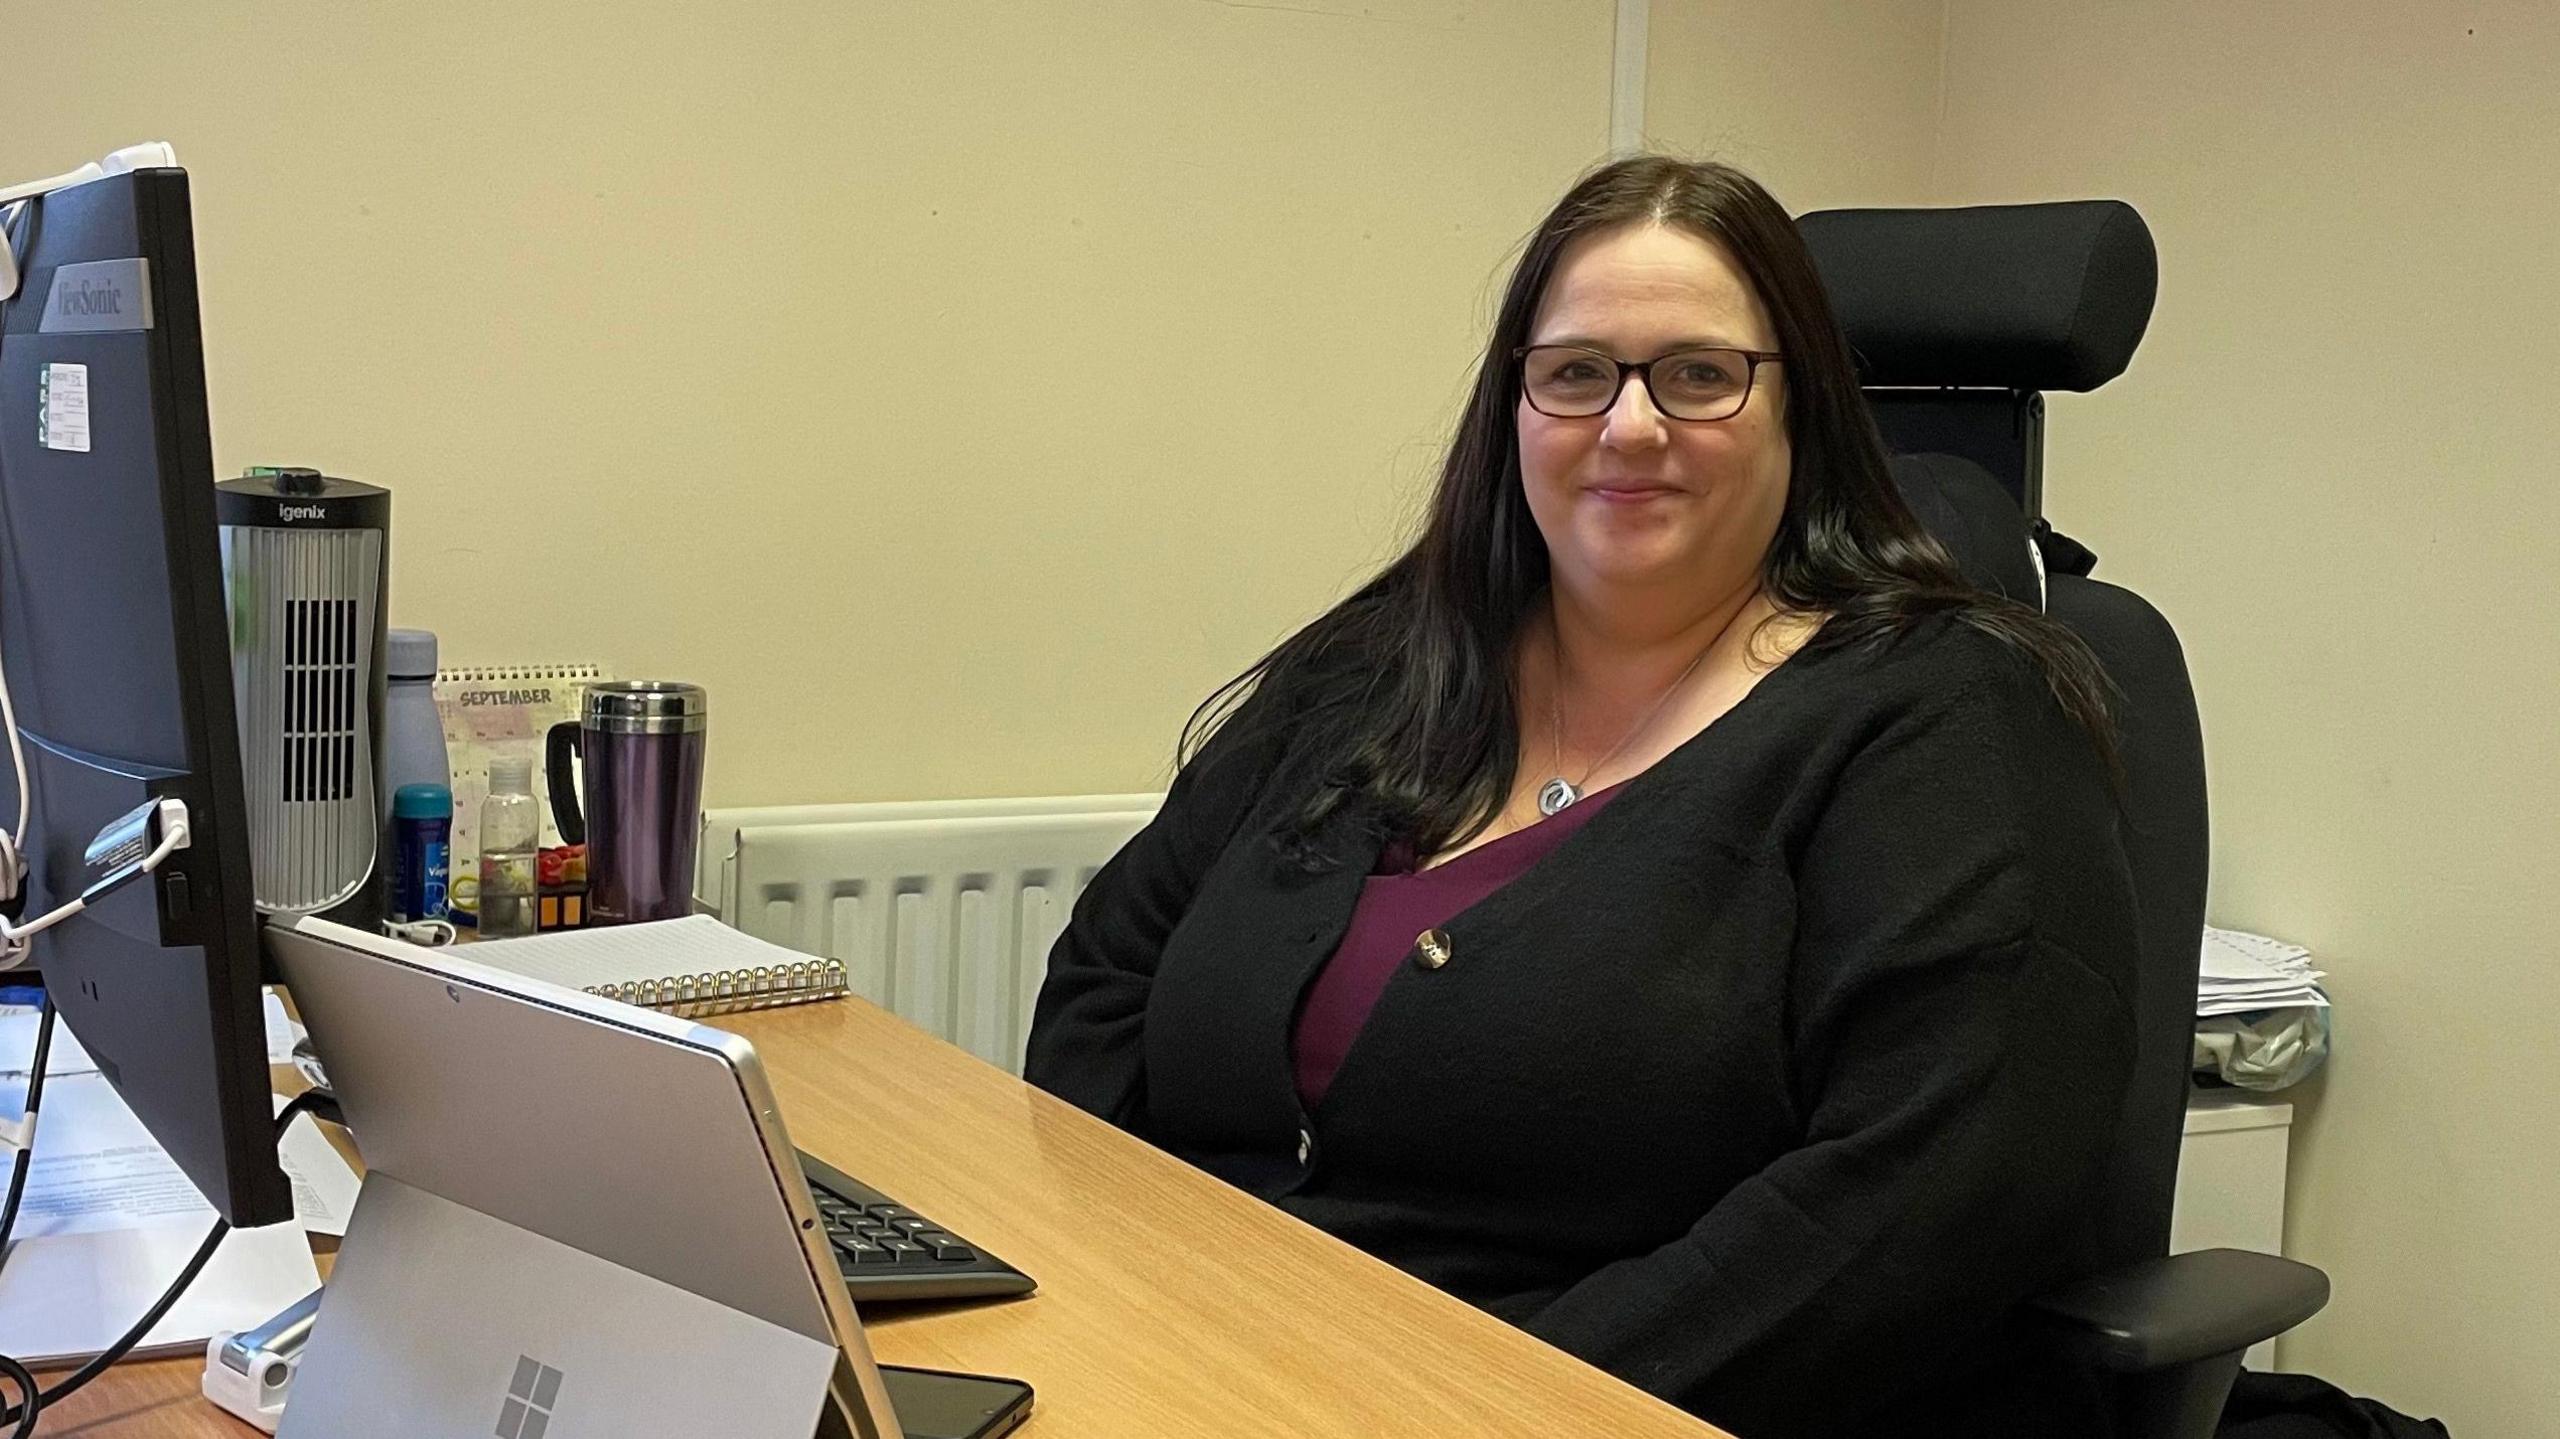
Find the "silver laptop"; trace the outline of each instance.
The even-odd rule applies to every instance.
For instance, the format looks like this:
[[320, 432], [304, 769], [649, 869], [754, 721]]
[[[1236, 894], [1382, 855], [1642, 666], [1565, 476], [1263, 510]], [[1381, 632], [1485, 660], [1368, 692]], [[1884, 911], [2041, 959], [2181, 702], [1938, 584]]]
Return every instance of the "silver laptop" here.
[[903, 1439], [888, 1387], [874, 1364], [755, 1051], [737, 1036], [322, 921], [270, 925], [267, 945], [303, 1016], [369, 1170], [277, 1432], [282, 1438], [597, 1439], [643, 1434], [715, 1434], [743, 1439]]

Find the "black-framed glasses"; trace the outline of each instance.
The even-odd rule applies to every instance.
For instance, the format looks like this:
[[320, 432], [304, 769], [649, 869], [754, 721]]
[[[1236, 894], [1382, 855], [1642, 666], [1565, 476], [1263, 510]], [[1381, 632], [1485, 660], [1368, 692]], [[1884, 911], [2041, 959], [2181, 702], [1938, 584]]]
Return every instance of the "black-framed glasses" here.
[[1782, 360], [1781, 353], [1718, 347], [1683, 348], [1646, 361], [1626, 361], [1582, 346], [1536, 345], [1517, 348], [1513, 357], [1522, 363], [1522, 394], [1537, 412], [1557, 419], [1601, 416], [1615, 406], [1629, 375], [1641, 375], [1655, 407], [1670, 418], [1688, 421], [1718, 421], [1739, 413], [1748, 401], [1759, 365]]

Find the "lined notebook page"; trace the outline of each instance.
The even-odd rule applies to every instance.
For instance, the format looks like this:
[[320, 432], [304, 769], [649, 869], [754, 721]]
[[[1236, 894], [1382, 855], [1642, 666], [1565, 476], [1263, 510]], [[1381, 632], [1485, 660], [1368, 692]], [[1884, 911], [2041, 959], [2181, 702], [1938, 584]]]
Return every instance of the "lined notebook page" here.
[[812, 957], [742, 933], [706, 914], [669, 920], [562, 931], [533, 936], [475, 943], [459, 951], [463, 957], [533, 978], [584, 990], [675, 980], [692, 976], [817, 963]]

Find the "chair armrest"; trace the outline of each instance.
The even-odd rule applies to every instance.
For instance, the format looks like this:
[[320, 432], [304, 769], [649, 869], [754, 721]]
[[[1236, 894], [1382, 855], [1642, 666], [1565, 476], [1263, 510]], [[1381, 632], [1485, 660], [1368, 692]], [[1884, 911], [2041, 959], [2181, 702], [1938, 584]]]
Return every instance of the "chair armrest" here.
[[2030, 1308], [2057, 1322], [2059, 1343], [2077, 1359], [2109, 1372], [2128, 1374], [2152, 1372], [2236, 1352], [2290, 1329], [2323, 1308], [2331, 1292], [2327, 1275], [2316, 1268], [2276, 1256], [2218, 1248], [2167, 1257], [2108, 1272], [2030, 1301]]

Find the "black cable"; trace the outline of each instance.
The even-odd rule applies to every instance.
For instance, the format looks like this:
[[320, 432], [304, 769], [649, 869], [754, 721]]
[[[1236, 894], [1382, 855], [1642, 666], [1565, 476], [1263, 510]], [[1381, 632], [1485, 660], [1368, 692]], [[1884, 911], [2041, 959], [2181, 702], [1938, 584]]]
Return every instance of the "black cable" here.
[[5, 1265], [9, 1244], [31, 1166], [35, 1124], [49, 1058], [49, 1052], [56, 1015], [48, 992], [40, 1004], [33, 1059], [23, 1108], [28, 1132], [27, 1142], [16, 1154], [5, 1200], [0, 1203], [0, 1265]]
[[317, 1119], [343, 1126], [345, 1122], [342, 1110], [329, 1089], [315, 1087], [307, 1090], [290, 1101], [278, 1114], [276, 1120], [276, 1133], [279, 1143], [295, 1117], [309, 1112]]
[[26, 1427], [19, 1434], [32, 1434], [34, 1416], [88, 1383], [114, 1363], [125, 1357], [168, 1312], [202, 1271], [231, 1229], [227, 1221], [217, 1219], [194, 1255], [157, 1302], [126, 1333], [61, 1382], [37, 1394], [27, 1414], [0, 1413], [0, 1424], [15, 1420]]
[[41, 1406], [36, 1379], [26, 1367], [14, 1359], [0, 1354], [0, 1377], [5, 1377], [19, 1392], [22, 1400], [12, 1410], [20, 1415], [12, 1431], [11, 1439], [30, 1439]]
[[[156, 1303], [125, 1334], [55, 1386], [38, 1392], [29, 1388], [22, 1404], [0, 1412], [0, 1424], [17, 1424], [9, 1439], [28, 1439], [43, 1408], [57, 1402], [82, 1387], [131, 1352], [193, 1283], [230, 1231], [230, 1224], [218, 1218], [193, 1256]], [[296, 1097], [276, 1117], [274, 1133], [279, 1141], [294, 1118], [304, 1113], [337, 1120], [339, 1111], [333, 1093], [315, 1088]], [[0, 1375], [26, 1372], [15, 1361], [0, 1355]]]

